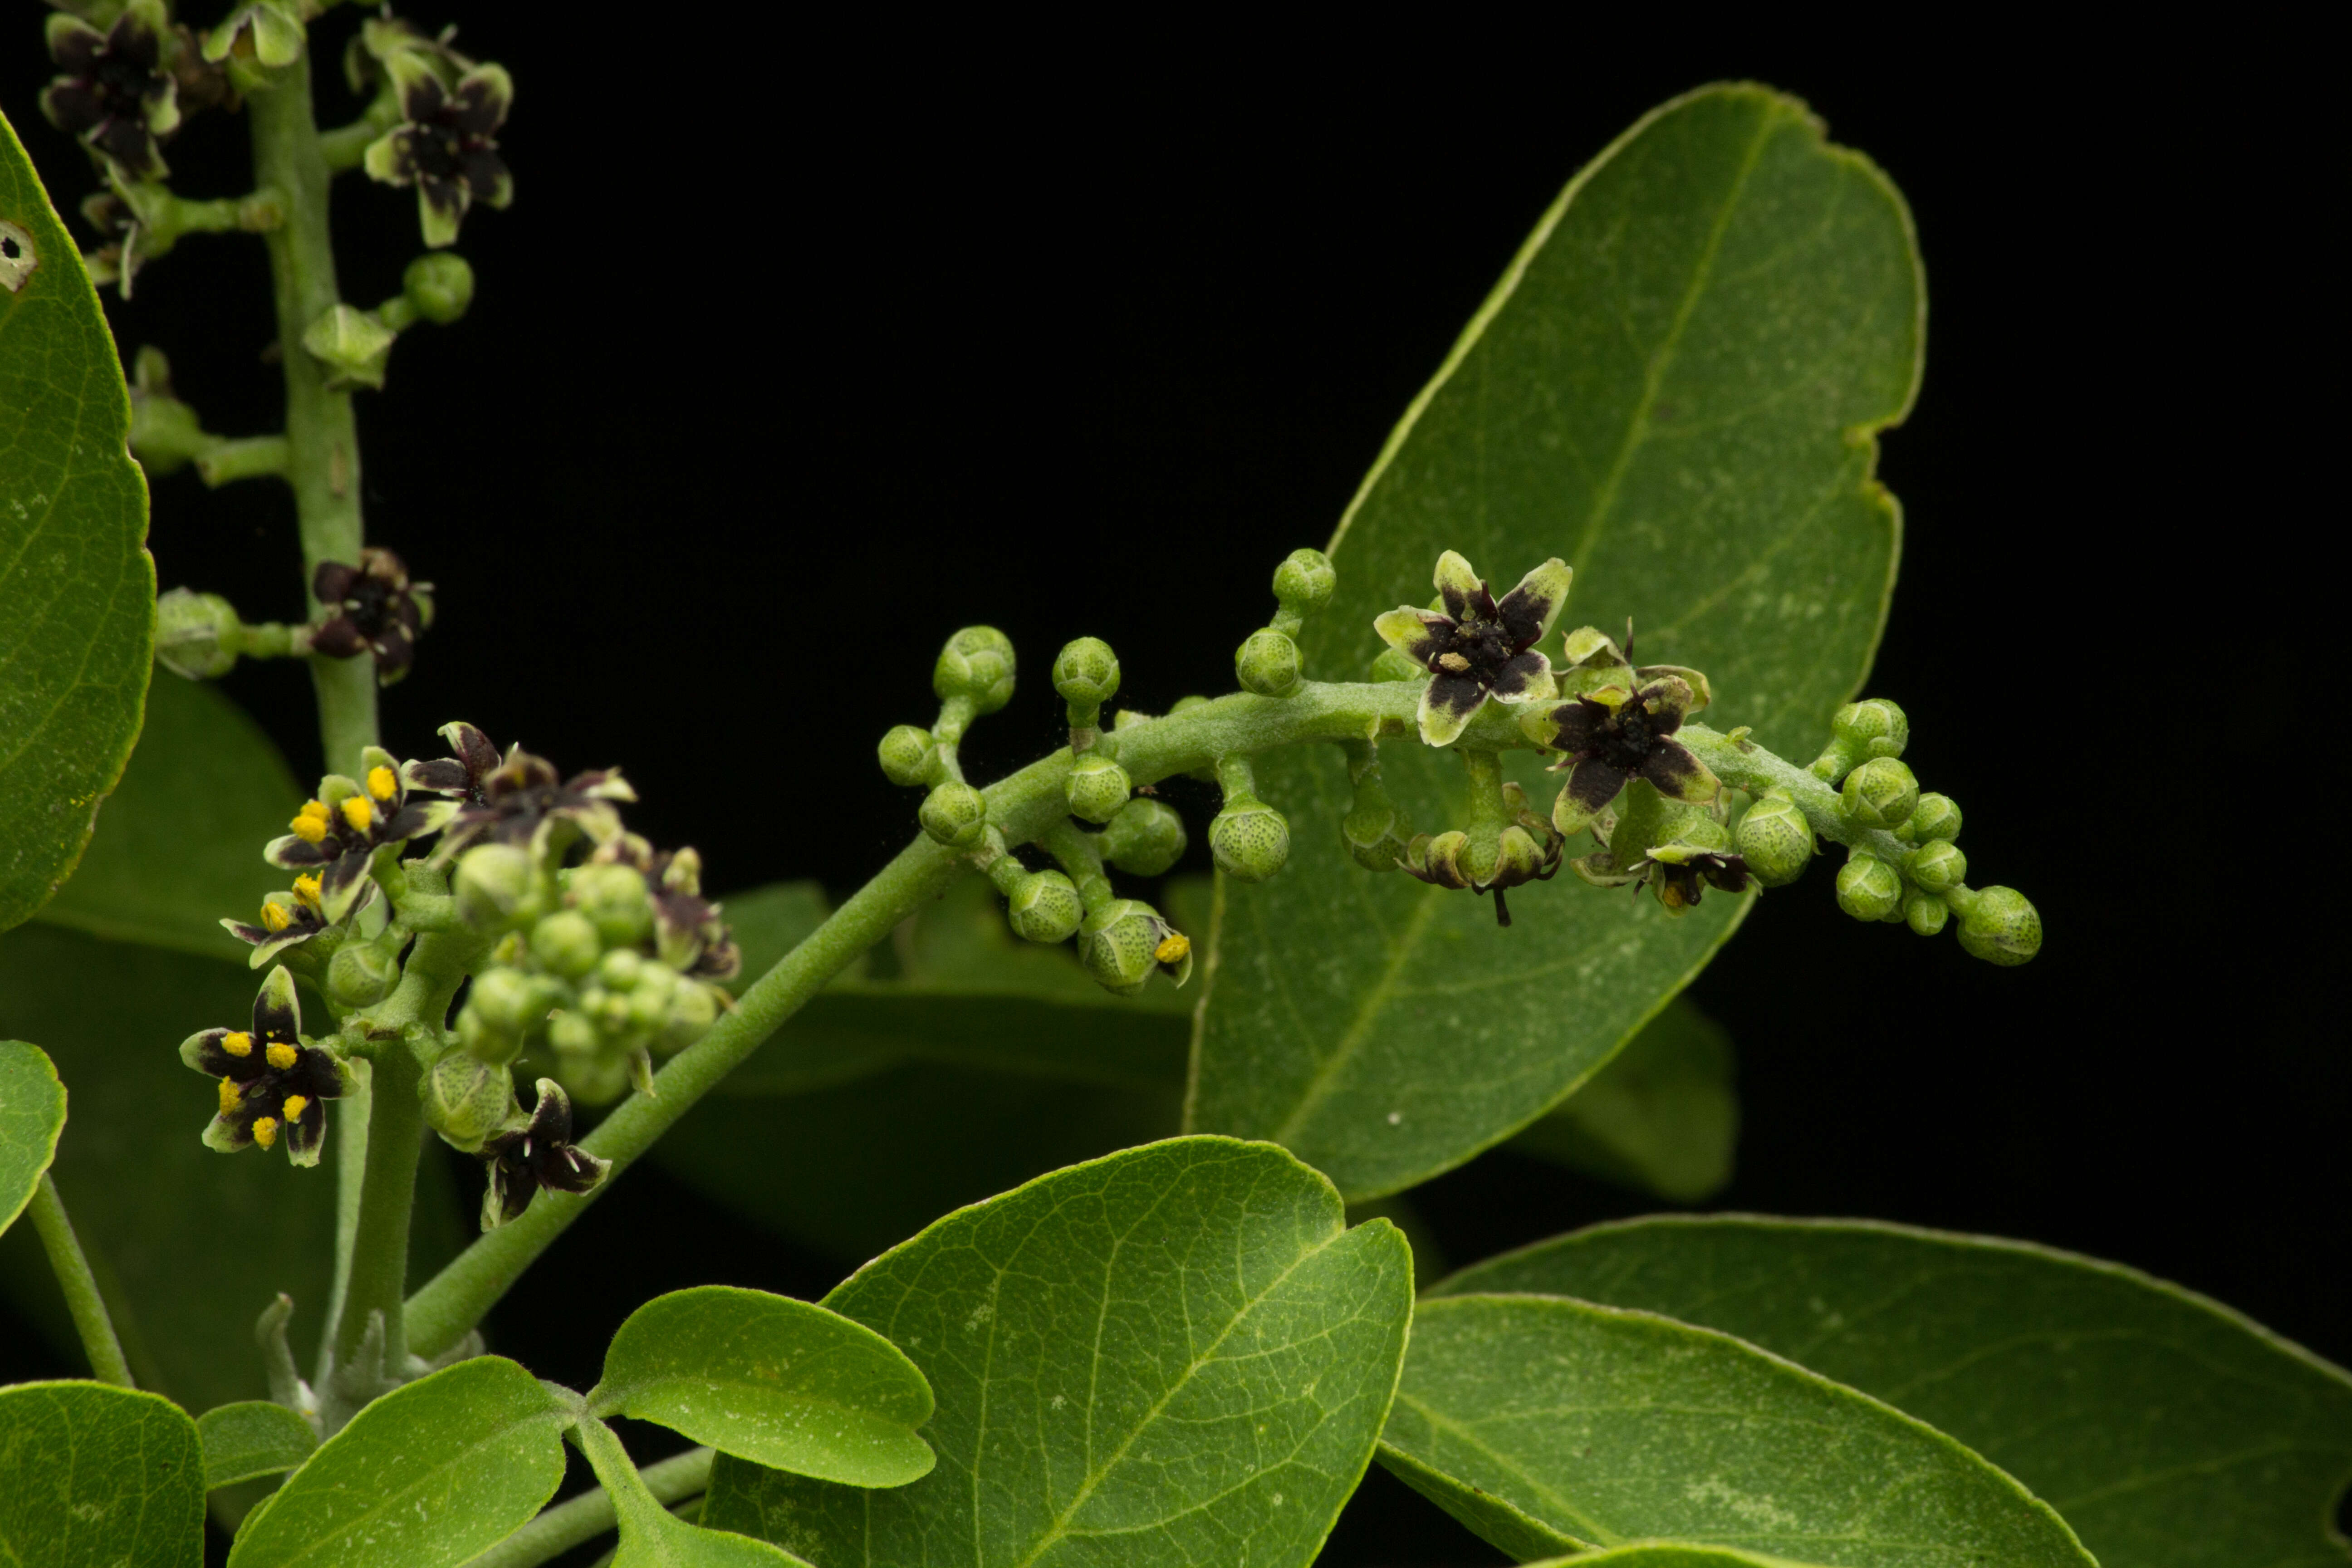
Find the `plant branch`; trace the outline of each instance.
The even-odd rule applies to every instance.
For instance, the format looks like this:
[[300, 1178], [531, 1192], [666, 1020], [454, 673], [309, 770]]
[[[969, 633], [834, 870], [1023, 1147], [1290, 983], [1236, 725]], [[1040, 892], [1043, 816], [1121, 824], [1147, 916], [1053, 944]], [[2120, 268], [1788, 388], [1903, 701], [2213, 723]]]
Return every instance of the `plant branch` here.
[[1788, 762], [1744, 738], [1736, 741], [1702, 724], [1685, 723], [1676, 735], [1723, 782], [1756, 793], [1778, 787], [1790, 795], [1816, 835], [1898, 866], [1913, 847], [1885, 830], [1857, 826], [1841, 812], [1839, 792], [1802, 767]]
[[79, 1245], [50, 1173], [44, 1172], [28, 1207], [97, 1380], [128, 1388], [136, 1386], [90, 1267]]
[[[549, 1509], [504, 1542], [464, 1564], [462, 1568], [532, 1568], [616, 1526], [618, 1515], [612, 1496], [601, 1484], [598, 1488]], [[672, 1504], [707, 1490], [715, 1454], [705, 1447], [652, 1465], [638, 1472], [645, 1489], [660, 1504]]]

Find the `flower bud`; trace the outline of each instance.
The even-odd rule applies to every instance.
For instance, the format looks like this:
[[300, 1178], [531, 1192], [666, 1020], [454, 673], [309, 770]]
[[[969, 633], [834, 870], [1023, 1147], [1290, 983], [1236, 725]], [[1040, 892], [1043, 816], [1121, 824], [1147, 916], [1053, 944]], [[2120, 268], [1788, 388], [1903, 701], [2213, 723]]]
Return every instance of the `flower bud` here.
[[622, 1097], [631, 1086], [633, 1064], [626, 1055], [600, 1055], [560, 1059], [556, 1073], [572, 1099], [581, 1105], [596, 1106], [609, 1104]]
[[475, 280], [471, 268], [463, 257], [452, 251], [433, 251], [411, 262], [403, 276], [403, 296], [419, 318], [444, 326], [455, 322], [465, 315], [474, 293]]
[[986, 821], [986, 803], [981, 792], [969, 784], [952, 780], [935, 785], [919, 808], [919, 818], [924, 832], [939, 844], [954, 848], [968, 848], [981, 842]]
[[1014, 685], [1015, 661], [1013, 645], [1003, 633], [989, 626], [961, 628], [948, 640], [934, 668], [933, 690], [943, 701], [959, 696], [970, 700], [976, 714], [992, 713], [1003, 708], [1011, 698]]
[[325, 367], [328, 390], [343, 390], [354, 387], [382, 388], [389, 353], [397, 335], [374, 316], [341, 302], [319, 317], [302, 332], [301, 346]]
[[1917, 805], [1919, 794], [1916, 779], [1907, 766], [1889, 756], [1864, 762], [1846, 775], [1842, 789], [1842, 807], [1848, 817], [1864, 826], [1892, 828], [1907, 820]]
[[1961, 910], [1960, 944], [1970, 954], [2005, 967], [2027, 963], [2038, 951], [2043, 935], [2038, 910], [2015, 889], [1996, 886], [1979, 890]]
[[654, 1047], [666, 1055], [675, 1053], [699, 1039], [712, 1026], [719, 1011], [717, 993], [702, 981], [681, 978], [669, 992], [667, 1014]]
[[529, 852], [518, 846], [488, 843], [467, 850], [458, 861], [452, 885], [458, 910], [468, 923], [484, 931], [501, 931], [514, 918], [527, 913], [534, 900], [533, 867]]
[[1542, 868], [1543, 853], [1532, 836], [1523, 826], [1514, 824], [1502, 828], [1498, 838], [1496, 865], [1486, 880], [1501, 887], [1519, 886], [1534, 879]]
[[1933, 936], [1941, 931], [1949, 918], [1950, 909], [1942, 898], [1932, 892], [1914, 891], [1905, 900], [1904, 913], [1906, 923], [1915, 933], [1924, 936]]
[[1133, 995], [1141, 990], [1156, 966], [1181, 986], [1189, 976], [1192, 964], [1189, 939], [1174, 930], [1152, 907], [1138, 900], [1118, 899], [1087, 918], [1079, 931], [1080, 956], [1087, 971], [1102, 986], [1118, 995]]
[[1373, 683], [1409, 681], [1423, 678], [1428, 672], [1406, 655], [1394, 647], [1384, 647], [1370, 664], [1368, 678]]
[[930, 784], [937, 778], [939, 752], [936, 739], [929, 731], [903, 723], [887, 731], [877, 747], [878, 759], [883, 772], [892, 784], [906, 786]]
[[1066, 796], [1071, 815], [1089, 823], [1106, 824], [1120, 812], [1130, 796], [1131, 782], [1127, 771], [1111, 758], [1091, 751], [1076, 758], [1066, 781]]
[[1235, 668], [1238, 683], [1246, 690], [1266, 697], [1284, 698], [1294, 694], [1300, 686], [1300, 656], [1295, 641], [1285, 633], [1264, 627], [1249, 636], [1235, 655]]
[[1954, 840], [1961, 830], [1962, 821], [1960, 809], [1951, 797], [1937, 793], [1922, 794], [1913, 814], [1905, 825], [1905, 836], [1921, 843], [1932, 840]]
[[1077, 930], [1085, 916], [1082, 901], [1071, 879], [1055, 869], [1026, 874], [1014, 887], [1008, 899], [1008, 917], [1014, 932], [1026, 941], [1051, 945], [1068, 940]]
[[451, 1055], [468, 1058], [478, 1063], [502, 1065], [509, 1063], [521, 1053], [523, 1043], [520, 1034], [501, 1028], [485, 1015], [469, 1005], [458, 1013], [456, 1022], [456, 1031], [461, 1048]]
[[643, 942], [652, 931], [654, 916], [652, 899], [642, 873], [633, 867], [615, 863], [583, 865], [572, 872], [568, 890], [570, 903], [593, 924], [604, 946], [634, 946]]
[[1965, 882], [1967, 865], [1966, 855], [1948, 840], [1932, 839], [1906, 857], [1906, 868], [1911, 880], [1918, 887], [1931, 892], [1939, 893]]
[[1749, 873], [1766, 887], [1786, 886], [1799, 879], [1814, 852], [1814, 834], [1800, 808], [1785, 791], [1774, 789], [1760, 796], [1742, 816], [1734, 833], [1734, 846]]
[[1376, 798], [1360, 798], [1341, 824], [1342, 839], [1354, 861], [1370, 871], [1396, 870], [1409, 841], [1402, 830], [1406, 823], [1403, 811], [1383, 795]]
[[1843, 705], [1832, 718], [1832, 735], [1848, 750], [1856, 763], [1880, 758], [1898, 758], [1908, 743], [1908, 721], [1899, 706], [1884, 699], [1873, 699]]
[[1288, 825], [1280, 812], [1253, 798], [1244, 795], [1220, 812], [1210, 826], [1210, 844], [1216, 867], [1227, 875], [1246, 882], [1264, 881], [1276, 873], [1286, 861], [1290, 840]]
[[447, 1053], [425, 1074], [417, 1086], [425, 1122], [455, 1146], [468, 1152], [478, 1150], [484, 1140], [505, 1124], [515, 1110], [509, 1075], [506, 1067], [480, 1060], [465, 1049]]
[[400, 978], [401, 971], [396, 952], [387, 952], [372, 942], [348, 942], [336, 952], [328, 964], [325, 985], [329, 997], [340, 1007], [347, 1010], [372, 1006], [391, 994]]
[[1120, 664], [1108, 643], [1090, 636], [1074, 640], [1064, 647], [1053, 665], [1052, 679], [1056, 691], [1071, 708], [1097, 708], [1111, 699], [1119, 689]]
[[584, 977], [596, 966], [604, 946], [594, 923], [586, 915], [575, 910], [561, 910], [538, 921], [530, 936], [530, 954], [539, 967], [567, 979], [576, 980]]
[[1854, 855], [1839, 869], [1836, 879], [1836, 897], [1841, 910], [1860, 921], [1882, 921], [1900, 909], [1904, 890], [1901, 877], [1892, 865], [1867, 855]]
[[1295, 550], [1275, 571], [1272, 591], [1285, 610], [1302, 616], [1318, 610], [1329, 601], [1336, 588], [1336, 571], [1325, 552], [1311, 549]]
[[1426, 879], [1439, 886], [1457, 889], [1468, 887], [1471, 879], [1461, 862], [1469, 847], [1468, 834], [1456, 828], [1440, 833], [1423, 841], [1418, 837], [1412, 842], [1417, 854], [1408, 853]]
[[560, 989], [545, 977], [510, 967], [493, 965], [477, 975], [469, 991], [465, 1011], [478, 1014], [487, 1025], [519, 1039], [539, 1027], [560, 999]]
[[243, 622], [227, 599], [176, 587], [160, 596], [156, 605], [154, 658], [173, 674], [191, 679], [215, 679], [228, 672], [238, 660], [237, 643]]
[[583, 1011], [567, 1009], [553, 1016], [548, 1024], [548, 1038], [551, 1047], [562, 1058], [593, 1057], [601, 1050], [603, 1042], [595, 1023]]
[[1184, 853], [1188, 839], [1181, 818], [1172, 808], [1157, 800], [1146, 797], [1130, 799], [1098, 836], [1104, 858], [1118, 869], [1141, 877], [1157, 877], [1171, 869]]
[[635, 950], [628, 948], [616, 948], [604, 953], [598, 962], [594, 972], [597, 982], [611, 990], [630, 990], [637, 984], [641, 975], [649, 968], [659, 968]]

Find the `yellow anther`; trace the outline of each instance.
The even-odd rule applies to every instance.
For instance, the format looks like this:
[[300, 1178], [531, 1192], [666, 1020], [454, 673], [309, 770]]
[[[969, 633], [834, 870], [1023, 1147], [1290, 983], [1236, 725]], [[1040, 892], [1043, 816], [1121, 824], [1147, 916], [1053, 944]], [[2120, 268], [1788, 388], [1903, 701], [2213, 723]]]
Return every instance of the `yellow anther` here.
[[263, 1117], [255, 1121], [251, 1128], [252, 1136], [256, 1143], [266, 1150], [273, 1147], [280, 1123], [274, 1118]]
[[327, 834], [330, 821], [327, 809], [322, 803], [314, 800], [306, 804], [290, 822], [289, 826], [294, 835], [307, 842], [314, 844], [320, 842]]
[[1153, 955], [1156, 962], [1164, 964], [1177, 963], [1189, 954], [1192, 947], [1189, 939], [1184, 933], [1172, 931], [1154, 948]]
[[1470, 661], [1464, 656], [1455, 652], [1448, 652], [1440, 656], [1436, 661], [1441, 668], [1454, 674], [1467, 673], [1471, 668]]
[[290, 1123], [299, 1121], [310, 1102], [307, 1097], [299, 1094], [287, 1096], [282, 1103], [282, 1113], [286, 1121]]
[[265, 1058], [270, 1067], [279, 1070], [285, 1070], [292, 1068], [299, 1058], [298, 1047], [293, 1045], [281, 1042], [273, 1042], [266, 1047]]
[[341, 815], [353, 830], [365, 832], [373, 821], [373, 808], [370, 801], [355, 795], [345, 798], [341, 804]]
[[218, 1085], [218, 1103], [221, 1113], [226, 1114], [235, 1110], [241, 1100], [241, 1089], [233, 1079], [223, 1079]]
[[369, 792], [376, 800], [386, 801], [393, 799], [397, 790], [397, 777], [390, 767], [379, 765], [371, 770], [366, 777]]
[[320, 876], [314, 873], [300, 875], [295, 879], [293, 892], [299, 902], [314, 910], [318, 908], [320, 895], [321, 882]]
[[298, 816], [305, 816], [313, 817], [324, 821], [330, 816], [329, 809], [321, 800], [313, 799], [307, 802], [298, 812]]
[[242, 1058], [248, 1056], [253, 1048], [253, 1041], [250, 1034], [243, 1031], [231, 1031], [225, 1034], [220, 1043], [223, 1049], [234, 1057]]
[[265, 928], [272, 933], [282, 932], [293, 922], [292, 913], [283, 905], [275, 901], [266, 901], [261, 910], [261, 921]]

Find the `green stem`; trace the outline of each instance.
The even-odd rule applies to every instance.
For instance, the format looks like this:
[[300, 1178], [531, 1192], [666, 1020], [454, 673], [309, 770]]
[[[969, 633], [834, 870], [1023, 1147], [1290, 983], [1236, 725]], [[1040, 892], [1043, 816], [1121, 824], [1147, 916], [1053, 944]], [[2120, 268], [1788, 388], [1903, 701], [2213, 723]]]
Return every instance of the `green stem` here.
[[1091, 914], [1115, 900], [1116, 893], [1106, 874], [1096, 840], [1066, 817], [1050, 826], [1038, 840], [1077, 888], [1084, 908]]
[[44, 1172], [28, 1207], [97, 1380], [128, 1388], [136, 1386], [90, 1267], [79, 1245], [50, 1173]]
[[[463, 1568], [532, 1568], [615, 1527], [618, 1514], [612, 1495], [602, 1484], [596, 1489], [545, 1510], [512, 1536], [465, 1564]], [[706, 1447], [661, 1461], [637, 1472], [643, 1488], [659, 1505], [672, 1504], [707, 1490], [715, 1455]]]
[[285, 437], [263, 437], [222, 439], [196, 457], [194, 462], [205, 485], [214, 488], [240, 479], [282, 476], [288, 471], [290, 447]]
[[[567, 1434], [591, 1463], [612, 1516], [610, 1522], [621, 1523], [625, 1531], [652, 1538], [674, 1523], [667, 1515], [666, 1503], [691, 1493], [684, 1489], [667, 1499], [653, 1489], [651, 1470], [640, 1473], [612, 1428], [600, 1419], [584, 1417]], [[702, 1450], [702, 1484], [707, 1488], [710, 1450]], [[681, 1484], [691, 1472], [682, 1469], [670, 1484]]]
[[1901, 867], [1911, 847], [1887, 831], [1856, 826], [1843, 814], [1840, 793], [1803, 767], [1793, 764], [1744, 738], [1738, 742], [1702, 724], [1685, 724], [1675, 735], [1723, 782], [1757, 794], [1775, 787], [1788, 792], [1817, 835]]

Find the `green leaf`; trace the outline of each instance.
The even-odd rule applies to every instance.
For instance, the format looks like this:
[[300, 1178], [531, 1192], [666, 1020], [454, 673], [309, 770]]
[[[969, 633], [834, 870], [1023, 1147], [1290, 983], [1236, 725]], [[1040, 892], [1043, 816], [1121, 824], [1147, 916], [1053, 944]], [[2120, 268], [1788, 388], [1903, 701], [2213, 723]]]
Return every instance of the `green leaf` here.
[[1650, 1542], [1631, 1544], [1602, 1551], [1546, 1560], [1527, 1568], [1820, 1568], [1784, 1558], [1727, 1548], [1666, 1542]]
[[1522, 1559], [1659, 1536], [1790, 1555], [1841, 1568], [1947, 1568], [1960, 1563], [2002, 1563], [2003, 1568], [2095, 1568], [2063, 1521], [2015, 1481], [1948, 1436], [1864, 1395], [1725, 1335], [1652, 1315], [1539, 1295], [1475, 1295], [1424, 1301], [1416, 1314], [1410, 1358], [1380, 1448], [1383, 1463], [1477, 1533]]
[[894, 1491], [860, 1492], [783, 1475], [721, 1456], [715, 1466], [703, 1521], [773, 1541], [814, 1561], [950, 1564], [1118, 1563], [1128, 1568], [1232, 1561], [1244, 1541], [1252, 1568], [1308, 1563], [1361, 1473], [1393, 1387], [1410, 1315], [1410, 1256], [1401, 1236], [1384, 1221], [1345, 1229], [1339, 1196], [1320, 1175], [1271, 1146], [1202, 1138], [1170, 1141], [1060, 1172], [948, 1218], [853, 1275], [825, 1303], [889, 1337], [925, 1372], [940, 1405], [927, 1430], [940, 1461], [929, 1477]]
[[932, 1449], [915, 1430], [931, 1416], [934, 1400], [921, 1373], [898, 1348], [874, 1331], [819, 1306], [753, 1289], [712, 1286], [671, 1292], [642, 1306], [625, 1321], [609, 1345], [601, 1384], [588, 1395], [593, 1415], [623, 1414], [666, 1426], [701, 1443], [773, 1468], [859, 1487], [898, 1487], [920, 1477], [934, 1467]]
[[304, 1463], [318, 1446], [318, 1437], [304, 1418], [281, 1405], [262, 1400], [234, 1403], [208, 1411], [196, 1421], [203, 1449], [205, 1490], [294, 1468]]
[[89, 838], [97, 806], [119, 778], [138, 731], [151, 669], [155, 596], [154, 565], [144, 549], [148, 498], [143, 476], [128, 453], [129, 399], [113, 341], [82, 263], [11, 126], [0, 117], [0, 931], [16, 924], [42, 905], [71, 872]]
[[48, 1057], [37, 1047], [17, 1040], [0, 1040], [0, 1233], [5, 1233], [26, 1207], [52, 1161], [66, 1118], [67, 1094]]
[[1572, 1234], [1471, 1268], [1438, 1285], [1433, 1292], [1535, 1290], [1654, 1310], [1735, 1334], [1889, 1402], [1969, 1443], [2057, 1507], [2105, 1568], [2341, 1567], [2352, 1555], [2326, 1524], [2352, 1471], [2352, 1377], [2221, 1305], [2128, 1268], [2030, 1245], [1880, 1225], [1731, 1216], [1643, 1220]]
[[[1577, 569], [1565, 626], [1636, 624], [1641, 657], [1706, 669], [1719, 717], [1799, 757], [1825, 739], [1828, 716], [1867, 670], [1885, 612], [1899, 530], [1894, 500], [1872, 481], [1875, 432], [1904, 416], [1919, 379], [1924, 289], [1906, 207], [1893, 185], [1860, 155], [1832, 146], [1801, 103], [1759, 87], [1713, 87], [1672, 102], [1639, 123], [1567, 187], [1391, 439], [1330, 543], [1339, 591], [1301, 639], [1310, 674], [1360, 680], [1380, 647], [1370, 620], [1401, 604], [1427, 604], [1435, 557], [1457, 548], [1501, 590], [1554, 553]], [[1486, 901], [1356, 868], [1339, 847], [1350, 792], [1339, 758], [1299, 749], [1262, 759], [1259, 793], [1290, 816], [1295, 853], [1285, 875], [1252, 888], [1227, 883], [1197, 1047], [1190, 1128], [1281, 1141], [1359, 1199], [1401, 1189], [1453, 1166], [1530, 1122], [1587, 1079], [1706, 962], [1741, 917], [1743, 901], [1717, 895], [1677, 921], [1649, 899], [1602, 893], [1565, 878], [1513, 895], [1514, 927], [1498, 930]], [[1382, 747], [1386, 781], [1424, 832], [1464, 822], [1456, 762], [1410, 741]], [[1521, 755], [1509, 772], [1547, 805], [1559, 782]]]
[[52, 1568], [199, 1568], [204, 1560], [204, 1494], [202, 1461], [195, 1426], [184, 1412], [161, 1396], [94, 1383], [53, 1381], [0, 1389], [0, 1562]]
[[431, 1374], [374, 1401], [318, 1449], [249, 1521], [230, 1552], [230, 1567], [436, 1568], [463, 1563], [526, 1524], [559, 1487], [566, 1467], [561, 1436], [573, 1411], [516, 1363], [497, 1357], [478, 1357]]
[[243, 711], [212, 687], [174, 678], [159, 679], [149, 695], [144, 723], [122, 781], [100, 814], [94, 837], [78, 871], [38, 918], [112, 940], [163, 946], [243, 964], [251, 951], [220, 928], [222, 917], [255, 921], [263, 894], [290, 885], [290, 875], [263, 861], [262, 847], [281, 833], [304, 795], [276, 748]]
[[610, 1568], [770, 1568], [795, 1564], [809, 1568], [805, 1562], [769, 1543], [737, 1533], [713, 1530], [690, 1523], [663, 1510], [652, 1510], [641, 1520], [625, 1522], [619, 1549], [610, 1560]]
[[1511, 1141], [1512, 1149], [1680, 1203], [1697, 1203], [1722, 1188], [1730, 1178], [1739, 1121], [1728, 1034], [1685, 996], [1678, 996], [1591, 1079]]

